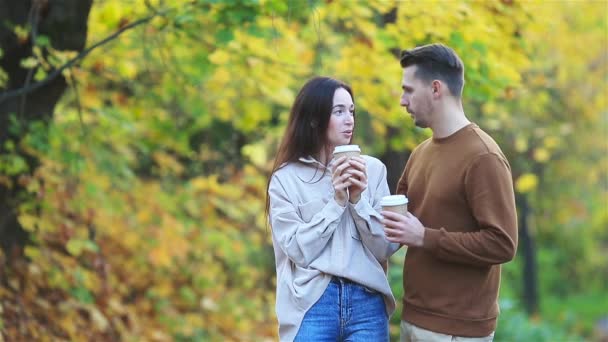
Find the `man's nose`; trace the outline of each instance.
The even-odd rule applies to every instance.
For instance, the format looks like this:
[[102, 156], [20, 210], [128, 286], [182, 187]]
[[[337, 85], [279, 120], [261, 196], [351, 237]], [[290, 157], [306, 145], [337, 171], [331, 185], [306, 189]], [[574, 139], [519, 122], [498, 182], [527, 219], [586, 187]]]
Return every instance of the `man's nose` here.
[[400, 105], [403, 106], [408, 106], [409, 104], [409, 100], [405, 97], [407, 96], [403, 95], [400, 100]]

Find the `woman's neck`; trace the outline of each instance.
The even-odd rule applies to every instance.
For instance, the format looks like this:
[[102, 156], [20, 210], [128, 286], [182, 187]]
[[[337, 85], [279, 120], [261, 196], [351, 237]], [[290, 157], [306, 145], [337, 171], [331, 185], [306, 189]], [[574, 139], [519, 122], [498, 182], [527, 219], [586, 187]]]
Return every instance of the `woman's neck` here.
[[331, 154], [332, 153], [328, 152], [333, 150], [333, 148], [329, 149], [324, 148], [320, 148], [322, 149], [316, 153], [313, 157], [322, 164], [326, 166], [328, 165], [331, 159]]

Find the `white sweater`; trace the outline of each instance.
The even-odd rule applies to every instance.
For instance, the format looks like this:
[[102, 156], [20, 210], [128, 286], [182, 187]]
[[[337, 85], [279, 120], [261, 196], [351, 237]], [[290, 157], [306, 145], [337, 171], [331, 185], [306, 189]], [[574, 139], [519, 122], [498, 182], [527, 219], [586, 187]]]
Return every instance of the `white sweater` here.
[[335, 201], [330, 168], [324, 173], [324, 167], [317, 161], [311, 158], [300, 158], [299, 162], [287, 164], [272, 175], [269, 189], [270, 203], [270, 219], [277, 275], [276, 312], [279, 324], [279, 336], [281, 341], [292, 341], [295, 337], [305, 314], [324, 292], [333, 275], [344, 277], [383, 294], [388, 316], [395, 310], [395, 301], [384, 271], [381, 265], [399, 248], [399, 244], [391, 244], [386, 239], [381, 221], [379, 201], [382, 197], [390, 194], [386, 179], [386, 167], [378, 159], [364, 155], [367, 167], [368, 185], [356, 206], [349, 202], [344, 208]]

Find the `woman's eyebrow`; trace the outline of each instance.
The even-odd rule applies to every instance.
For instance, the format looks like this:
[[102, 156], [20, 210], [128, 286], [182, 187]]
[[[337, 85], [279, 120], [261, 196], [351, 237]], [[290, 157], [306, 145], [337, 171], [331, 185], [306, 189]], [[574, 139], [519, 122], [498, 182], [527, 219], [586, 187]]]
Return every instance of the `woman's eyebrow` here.
[[[336, 105], [335, 105], [331, 108], [333, 109], [337, 107], [347, 108], [346, 107], [346, 105], [344, 104], [338, 104]], [[351, 109], [355, 107], [354, 103], [353, 105], [352, 103], [350, 106]]]

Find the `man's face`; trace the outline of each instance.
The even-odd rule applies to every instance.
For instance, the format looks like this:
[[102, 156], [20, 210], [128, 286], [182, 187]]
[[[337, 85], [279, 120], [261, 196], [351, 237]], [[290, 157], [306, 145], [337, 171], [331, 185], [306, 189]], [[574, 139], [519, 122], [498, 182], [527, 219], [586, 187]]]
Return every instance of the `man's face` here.
[[406, 108], [414, 120], [415, 125], [422, 128], [430, 127], [432, 115], [432, 86], [421, 80], [414, 75], [417, 69], [417, 66], [409, 66], [403, 69], [402, 87], [403, 93], [400, 100], [400, 105]]

